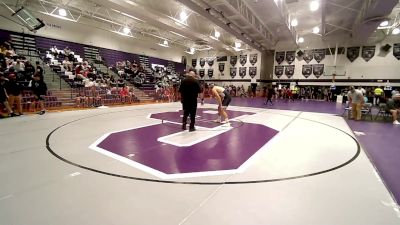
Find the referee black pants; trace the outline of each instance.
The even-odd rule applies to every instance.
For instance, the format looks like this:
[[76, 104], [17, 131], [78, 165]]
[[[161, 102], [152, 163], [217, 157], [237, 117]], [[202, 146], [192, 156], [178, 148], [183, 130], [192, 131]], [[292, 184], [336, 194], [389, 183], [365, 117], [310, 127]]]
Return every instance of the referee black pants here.
[[187, 103], [183, 103], [183, 111], [184, 113], [183, 118], [183, 122], [182, 120], [183, 125], [186, 125], [187, 121], [187, 119], [190, 115], [190, 128], [194, 128], [195, 122], [196, 113], [197, 109], [197, 102], [189, 104]]

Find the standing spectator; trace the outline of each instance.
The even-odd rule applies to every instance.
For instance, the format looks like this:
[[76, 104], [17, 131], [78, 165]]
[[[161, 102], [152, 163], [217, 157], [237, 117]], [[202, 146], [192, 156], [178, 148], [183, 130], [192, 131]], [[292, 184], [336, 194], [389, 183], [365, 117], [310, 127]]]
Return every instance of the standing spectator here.
[[31, 80], [31, 79], [35, 72], [35, 68], [33, 66], [30, 62], [31, 61], [26, 61], [25, 64], [25, 80], [29, 80], [27, 81]]
[[267, 97], [267, 101], [266, 99], [265, 105], [269, 104], [267, 103], [269, 102], [272, 107], [273, 104], [272, 99], [274, 95], [275, 95], [274, 90], [272, 87], [268, 87], [266, 95]]
[[[9, 117], [17, 116], [16, 115], [12, 110], [12, 109], [9, 104], [7, 100], [8, 99], [8, 95], [5, 88], [5, 84], [8, 80], [4, 77], [4, 74], [0, 72], [0, 103], [2, 103], [5, 107], [9, 114]], [[1, 114], [0, 113], [0, 118], [4, 117]]]
[[44, 99], [45, 101], [44, 97], [47, 93], [47, 86], [43, 80], [38, 72], [36, 72], [31, 83], [31, 87], [36, 101], [39, 101], [40, 108], [40, 112], [37, 114], [41, 115], [45, 114]]
[[8, 95], [8, 100], [10, 107], [13, 107], [15, 103], [18, 113], [19, 116], [23, 114], [22, 109], [21, 99], [23, 98], [21, 97], [22, 91], [22, 85], [18, 82], [17, 82], [15, 74], [11, 74], [9, 77], [9, 82], [7, 82], [6, 87], [6, 88]]
[[186, 129], [187, 119], [190, 114], [190, 121], [189, 132], [195, 131], [195, 126], [194, 128], [197, 106], [197, 102], [198, 94], [201, 93], [201, 90], [199, 82], [195, 78], [196, 74], [195, 74], [194, 70], [189, 70], [189, 72], [186, 77], [182, 82], [180, 86], [179, 91], [181, 94], [181, 100], [184, 114], [183, 116], [182, 125], [182, 129], [184, 130]]
[[348, 94], [349, 104], [350, 105], [351, 105], [352, 116], [351, 119], [360, 120], [361, 120], [361, 112], [362, 106], [364, 103], [364, 98], [362, 92], [359, 90], [357, 90], [353, 87], [355, 86], [350, 86]]
[[40, 62], [38, 61], [36, 61], [36, 73], [34, 74], [38, 74], [41, 80], [44, 80], [43, 74], [44, 76], [44, 71], [42, 67], [40, 66]]

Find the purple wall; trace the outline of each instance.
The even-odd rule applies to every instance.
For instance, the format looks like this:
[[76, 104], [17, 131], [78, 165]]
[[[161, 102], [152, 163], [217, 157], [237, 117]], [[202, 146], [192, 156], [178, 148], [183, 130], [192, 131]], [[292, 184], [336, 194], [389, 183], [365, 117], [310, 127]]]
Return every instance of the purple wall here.
[[119, 51], [103, 48], [99, 48], [99, 52], [101, 56], [108, 66], [114, 66], [118, 60], [119, 61], [128, 60], [132, 62], [134, 60], [138, 62], [139, 62], [139, 55], [136, 54]]
[[2, 30], [0, 30], [0, 43], [2, 43], [9, 40], [10, 38], [10, 32]]
[[84, 55], [84, 45], [72, 42], [65, 41], [47, 38], [36, 36], [36, 47], [48, 50], [55, 45], [59, 50], [63, 50], [64, 48], [68, 46], [75, 54], [79, 54], [83, 59]]

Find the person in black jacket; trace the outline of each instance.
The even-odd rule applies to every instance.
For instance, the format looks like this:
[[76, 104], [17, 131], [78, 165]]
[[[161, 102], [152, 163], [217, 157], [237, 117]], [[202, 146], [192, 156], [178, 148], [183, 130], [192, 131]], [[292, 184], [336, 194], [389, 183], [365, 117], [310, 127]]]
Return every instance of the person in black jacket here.
[[[7, 80], [2, 72], [0, 72], [0, 103], [2, 103], [8, 112], [10, 118], [17, 115], [12, 111], [12, 109], [9, 104], [7, 100], [8, 100], [8, 95], [6, 91], [5, 86], [8, 80], [8, 78]], [[3, 118], [3, 116], [0, 112], [0, 118]]]
[[189, 72], [186, 77], [181, 83], [179, 90], [181, 94], [181, 100], [183, 108], [184, 116], [183, 114], [182, 129], [184, 130], [186, 129], [186, 125], [188, 116], [190, 115], [190, 120], [189, 132], [195, 131], [195, 126], [194, 128], [197, 106], [197, 101], [198, 95], [201, 91], [199, 82], [196, 79], [194, 70], [189, 70]]
[[37, 114], [41, 115], [45, 114], [44, 99], [45, 101], [44, 97], [47, 93], [47, 86], [41, 77], [40, 73], [37, 71], [33, 77], [33, 79], [31, 85], [32, 90], [36, 101], [39, 101], [40, 106], [40, 110], [42, 110]]
[[22, 115], [22, 106], [21, 102], [22, 98], [21, 93], [22, 95], [22, 85], [16, 80], [17, 78], [15, 74], [10, 74], [9, 77], [9, 82], [6, 83], [6, 88], [8, 96], [9, 96], [8, 101], [10, 106], [13, 107], [15, 103], [16, 104], [17, 112], [18, 110], [18, 115]]

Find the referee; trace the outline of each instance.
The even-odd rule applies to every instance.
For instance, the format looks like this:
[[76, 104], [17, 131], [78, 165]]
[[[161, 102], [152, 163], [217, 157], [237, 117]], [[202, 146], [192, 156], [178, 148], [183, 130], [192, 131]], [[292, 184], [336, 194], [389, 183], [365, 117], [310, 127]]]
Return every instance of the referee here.
[[200, 85], [198, 81], [195, 77], [196, 75], [193, 69], [190, 69], [187, 75], [183, 81], [182, 80], [181, 84], [179, 88], [179, 92], [181, 93], [181, 100], [183, 108], [184, 116], [183, 114], [182, 129], [186, 130], [187, 119], [190, 114], [190, 121], [189, 132], [195, 131], [195, 126], [194, 128], [197, 106], [197, 101], [198, 95], [201, 91]]

